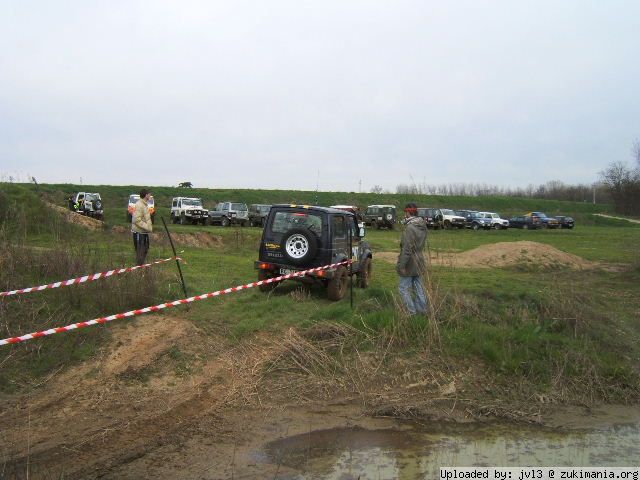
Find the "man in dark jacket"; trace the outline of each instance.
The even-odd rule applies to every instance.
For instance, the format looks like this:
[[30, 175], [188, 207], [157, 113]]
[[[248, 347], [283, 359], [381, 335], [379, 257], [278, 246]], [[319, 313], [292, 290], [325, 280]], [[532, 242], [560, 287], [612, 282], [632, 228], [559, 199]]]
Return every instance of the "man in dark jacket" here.
[[401, 251], [397, 263], [396, 270], [400, 277], [399, 292], [410, 315], [426, 313], [428, 301], [423, 286], [421, 276], [425, 271], [426, 263], [423, 252], [426, 240], [427, 226], [424, 218], [417, 216], [417, 204], [409, 203], [405, 208], [405, 219], [402, 223], [406, 226], [401, 238]]

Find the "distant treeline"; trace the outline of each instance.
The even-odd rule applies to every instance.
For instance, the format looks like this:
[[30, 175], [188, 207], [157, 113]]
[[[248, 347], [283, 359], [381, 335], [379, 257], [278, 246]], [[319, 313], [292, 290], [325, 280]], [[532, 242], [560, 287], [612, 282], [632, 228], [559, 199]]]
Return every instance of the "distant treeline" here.
[[[424, 183], [411, 185], [401, 184], [396, 187], [396, 194], [417, 194], [451, 196], [490, 196], [513, 197], [596, 203], [601, 204], [612, 203], [612, 198], [609, 187], [605, 183], [569, 185], [557, 180], [553, 180], [542, 185], [512, 188], [494, 185], [470, 183], [457, 183], [434, 185]], [[377, 190], [374, 186], [373, 193]]]
[[[640, 140], [635, 140], [632, 150], [635, 165], [630, 166], [622, 162], [611, 163], [605, 170], [600, 173], [600, 181], [589, 185], [582, 184], [574, 185], [569, 185], [557, 180], [550, 181], [542, 185], [530, 185], [524, 188], [517, 187], [513, 188], [494, 185], [470, 183], [454, 183], [437, 185], [425, 184], [401, 184], [396, 187], [396, 194], [421, 194], [428, 195], [485, 197], [489, 196], [531, 198], [536, 199], [612, 204], [616, 213], [635, 216], [640, 216]], [[372, 193], [384, 193], [380, 185], [372, 188]]]

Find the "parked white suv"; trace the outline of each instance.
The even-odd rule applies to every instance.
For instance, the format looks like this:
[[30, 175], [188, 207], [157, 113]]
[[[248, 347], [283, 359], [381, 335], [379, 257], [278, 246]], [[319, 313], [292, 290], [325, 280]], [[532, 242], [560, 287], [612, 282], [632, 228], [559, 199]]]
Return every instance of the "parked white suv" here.
[[491, 220], [491, 228], [498, 229], [507, 229], [509, 226], [509, 221], [501, 218], [499, 214], [494, 212], [478, 212], [478, 216], [482, 218], [487, 218]]
[[442, 216], [443, 227], [446, 229], [450, 229], [455, 228], [461, 229], [465, 228], [466, 220], [465, 218], [459, 215], [454, 211], [450, 209], [440, 209]]
[[198, 198], [181, 197], [177, 197], [172, 199], [171, 214], [171, 221], [174, 223], [179, 223], [183, 225], [189, 223], [193, 224], [200, 223], [205, 226], [208, 218], [208, 210], [203, 207], [202, 199]]

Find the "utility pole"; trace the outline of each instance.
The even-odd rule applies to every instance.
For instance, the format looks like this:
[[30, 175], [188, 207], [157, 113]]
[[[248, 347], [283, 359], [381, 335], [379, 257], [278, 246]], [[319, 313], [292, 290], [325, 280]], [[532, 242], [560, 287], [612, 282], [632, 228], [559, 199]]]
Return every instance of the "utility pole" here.
[[362, 193], [362, 181], [360, 178], [359, 183], [359, 193]]

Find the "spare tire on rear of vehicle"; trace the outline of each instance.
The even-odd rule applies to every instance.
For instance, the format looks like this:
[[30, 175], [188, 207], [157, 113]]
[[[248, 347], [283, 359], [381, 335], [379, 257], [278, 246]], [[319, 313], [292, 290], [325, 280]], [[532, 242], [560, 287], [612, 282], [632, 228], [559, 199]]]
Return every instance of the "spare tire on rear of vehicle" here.
[[283, 235], [283, 239], [281, 245], [281, 250], [287, 262], [293, 265], [301, 265], [313, 259], [316, 255], [318, 245], [316, 235], [306, 228], [292, 228]]
[[102, 202], [99, 200], [95, 200], [93, 203], [94, 209], [99, 210], [103, 209], [102, 208]]

